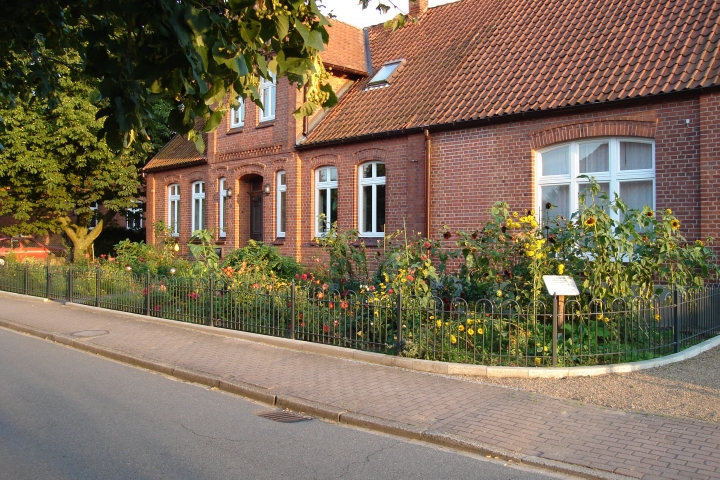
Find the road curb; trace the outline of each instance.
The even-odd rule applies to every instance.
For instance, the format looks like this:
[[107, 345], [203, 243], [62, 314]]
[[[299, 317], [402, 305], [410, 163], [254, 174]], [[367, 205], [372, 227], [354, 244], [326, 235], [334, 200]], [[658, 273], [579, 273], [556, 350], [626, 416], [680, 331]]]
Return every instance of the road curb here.
[[212, 374], [172, 366], [151, 360], [138, 358], [106, 347], [99, 346], [58, 334], [51, 334], [31, 327], [0, 319], [0, 327], [48, 340], [79, 350], [133, 366], [165, 374], [186, 381], [212, 387], [280, 408], [296, 411], [338, 423], [402, 437], [482, 455], [490, 455], [555, 471], [567, 473], [587, 478], [615, 480], [630, 478], [567, 463], [518, 454], [510, 451], [454, 435], [413, 425], [348, 411], [340, 408], [287, 394], [272, 394], [265, 388], [241, 382], [226, 380]]

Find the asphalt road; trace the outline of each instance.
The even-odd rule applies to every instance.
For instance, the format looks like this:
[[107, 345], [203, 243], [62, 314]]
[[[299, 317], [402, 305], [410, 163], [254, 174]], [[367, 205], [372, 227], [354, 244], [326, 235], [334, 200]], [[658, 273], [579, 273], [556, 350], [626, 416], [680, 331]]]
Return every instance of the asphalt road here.
[[569, 478], [467, 454], [316, 420], [285, 424], [256, 416], [273, 408], [215, 390], [175, 380], [11, 331], [0, 329], [0, 479], [243, 479], [402, 479], [443, 479], [458, 478], [515, 479]]

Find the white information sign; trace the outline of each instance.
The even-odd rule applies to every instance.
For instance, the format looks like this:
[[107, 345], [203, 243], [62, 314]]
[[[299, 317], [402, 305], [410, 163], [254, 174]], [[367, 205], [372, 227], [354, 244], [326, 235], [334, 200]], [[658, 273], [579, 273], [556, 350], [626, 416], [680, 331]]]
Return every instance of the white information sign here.
[[573, 278], [569, 276], [553, 275], [544, 275], [543, 280], [547, 289], [549, 294], [555, 296], [575, 296], [579, 295], [579, 291]]

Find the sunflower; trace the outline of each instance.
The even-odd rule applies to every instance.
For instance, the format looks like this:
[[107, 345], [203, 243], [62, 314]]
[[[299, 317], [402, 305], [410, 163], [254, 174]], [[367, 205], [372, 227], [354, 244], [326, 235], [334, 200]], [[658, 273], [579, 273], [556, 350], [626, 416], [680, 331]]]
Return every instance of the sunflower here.
[[650, 218], [653, 218], [654, 214], [652, 210], [646, 212], [646, 216]]
[[680, 223], [677, 219], [673, 219], [670, 223], [671, 226], [673, 230], [675, 230], [679, 229], [680, 225]]
[[596, 224], [596, 220], [594, 217], [590, 217], [586, 219], [584, 223], [586, 227], [587, 226], [590, 227]]
[[666, 209], [665, 213], [668, 215], [672, 215], [672, 213], [673, 213], [671, 209], [667, 208], [669, 209]]

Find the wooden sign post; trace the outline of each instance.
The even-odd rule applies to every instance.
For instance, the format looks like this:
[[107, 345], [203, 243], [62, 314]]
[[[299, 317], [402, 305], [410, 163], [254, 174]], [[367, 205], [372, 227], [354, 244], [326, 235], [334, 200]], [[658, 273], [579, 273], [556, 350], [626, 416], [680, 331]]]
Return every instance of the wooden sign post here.
[[549, 294], [553, 296], [553, 323], [552, 346], [552, 365], [557, 366], [557, 344], [559, 329], [563, 327], [564, 323], [564, 310], [565, 296], [575, 296], [579, 295], [579, 291], [573, 278], [569, 276], [553, 275], [544, 275], [543, 280], [547, 289]]

